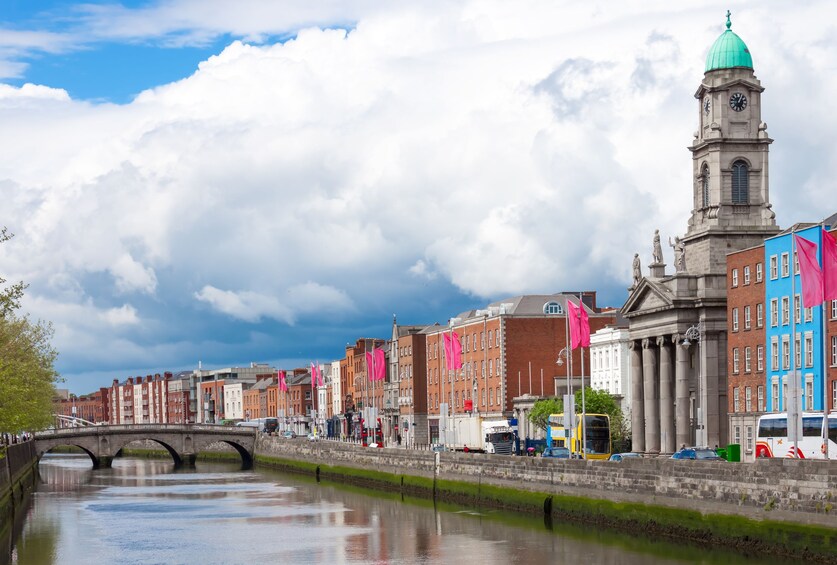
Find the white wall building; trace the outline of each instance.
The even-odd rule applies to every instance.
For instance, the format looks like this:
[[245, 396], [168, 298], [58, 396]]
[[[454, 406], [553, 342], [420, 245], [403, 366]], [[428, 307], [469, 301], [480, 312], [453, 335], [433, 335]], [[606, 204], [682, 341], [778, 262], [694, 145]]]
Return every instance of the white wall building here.
[[631, 391], [631, 368], [629, 360], [629, 332], [627, 328], [606, 327], [591, 335], [590, 354], [591, 371], [590, 386], [595, 390], [604, 390], [618, 399], [627, 425], [630, 425]]
[[233, 384], [225, 384], [223, 388], [224, 392], [224, 411], [225, 419], [230, 420], [244, 420], [243, 403], [243, 393], [244, 387], [243, 383], [235, 383]]

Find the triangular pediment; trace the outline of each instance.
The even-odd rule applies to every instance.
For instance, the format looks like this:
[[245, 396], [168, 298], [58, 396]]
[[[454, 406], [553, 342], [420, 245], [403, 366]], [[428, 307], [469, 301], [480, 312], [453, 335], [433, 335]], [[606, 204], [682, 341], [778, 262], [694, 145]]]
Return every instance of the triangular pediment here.
[[670, 291], [664, 286], [645, 278], [643, 278], [631, 293], [621, 310], [623, 316], [630, 317], [637, 314], [670, 309], [673, 307], [673, 298]]
[[738, 78], [717, 86], [712, 86], [702, 83], [698, 88], [694, 96], [699, 99], [702, 98], [705, 93], [723, 90], [728, 90], [736, 86], [743, 86], [749, 90], [763, 92], [765, 88], [756, 82], [742, 78]]

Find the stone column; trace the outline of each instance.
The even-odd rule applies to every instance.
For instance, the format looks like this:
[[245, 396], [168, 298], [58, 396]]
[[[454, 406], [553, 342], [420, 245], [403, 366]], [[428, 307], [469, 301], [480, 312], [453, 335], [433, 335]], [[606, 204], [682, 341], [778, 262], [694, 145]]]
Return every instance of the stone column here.
[[674, 388], [672, 354], [672, 344], [664, 337], [658, 337], [656, 342], [660, 350], [660, 413], [661, 447], [663, 453], [673, 453], [675, 449], [674, 396]]
[[654, 341], [650, 339], [642, 339], [643, 353], [643, 377], [645, 421], [645, 452], [656, 454], [660, 452], [659, 414], [659, 403], [657, 391], [657, 354]]
[[632, 396], [631, 403], [631, 419], [632, 451], [641, 453], [645, 451], [645, 429], [644, 414], [643, 381], [641, 350], [640, 343], [632, 340], [628, 345], [630, 351]]
[[675, 345], [676, 357], [676, 389], [675, 393], [676, 403], [676, 444], [677, 448], [684, 445], [688, 446], [691, 442], [690, 399], [689, 376], [690, 371], [689, 362], [689, 347], [679, 344], [683, 337], [679, 335], [675, 335], [671, 338]]

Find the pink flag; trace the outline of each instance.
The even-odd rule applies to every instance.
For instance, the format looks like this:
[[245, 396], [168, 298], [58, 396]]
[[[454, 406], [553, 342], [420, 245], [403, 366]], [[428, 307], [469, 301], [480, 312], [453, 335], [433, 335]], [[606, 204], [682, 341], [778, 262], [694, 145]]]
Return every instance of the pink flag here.
[[369, 380], [375, 380], [375, 370], [374, 372], [375, 365], [375, 361], [374, 356], [372, 352], [366, 352], [365, 355], [366, 359], [367, 371]]
[[451, 362], [452, 358], [451, 337], [448, 333], [443, 333], [443, 339], [445, 364], [447, 370], [452, 370]]
[[385, 379], [386, 373], [386, 368], [385, 353], [383, 349], [377, 348], [374, 351], [374, 357], [375, 363], [374, 370], [375, 380], [381, 381]]
[[567, 299], [567, 305], [569, 320], [571, 343], [571, 349], [575, 349], [579, 347], [590, 347], [590, 334], [589, 319], [583, 304], [577, 306], [571, 301]]
[[832, 234], [823, 229], [822, 240], [823, 238], [822, 256], [824, 287], [824, 300], [837, 300], [837, 242]]
[[287, 392], [288, 390], [287, 384], [286, 381], [286, 372], [284, 371], [279, 371], [278, 375], [279, 381], [279, 391], [282, 392]]
[[462, 367], [463, 363], [461, 358], [462, 348], [459, 336], [456, 332], [452, 332], [451, 339], [451, 365], [454, 370], [458, 370]]
[[318, 367], [313, 363], [311, 363], [311, 368], [312, 388], [316, 388], [318, 385], [322, 387], [322, 378], [319, 371]]
[[798, 236], [793, 236], [796, 243], [802, 289], [803, 304], [807, 308], [818, 306], [823, 302], [823, 274], [820, 268], [817, 258], [817, 245], [812, 242]]

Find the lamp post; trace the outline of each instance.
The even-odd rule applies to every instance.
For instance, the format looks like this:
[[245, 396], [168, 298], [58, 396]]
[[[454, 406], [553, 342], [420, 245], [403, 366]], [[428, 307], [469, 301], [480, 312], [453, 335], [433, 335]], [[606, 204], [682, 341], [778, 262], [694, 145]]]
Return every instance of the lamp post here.
[[[565, 347], [560, 350], [558, 354], [558, 358], [556, 362], [557, 365], [562, 366], [565, 364], [564, 359], [568, 359], [569, 353], [569, 348]], [[567, 394], [572, 394], [572, 389], [570, 371], [568, 365], [566, 374], [567, 380]]]
[[687, 348], [691, 345], [691, 342], [696, 342], [698, 347], [697, 378], [696, 418], [696, 444], [700, 447], [704, 446], [706, 442], [704, 416], [703, 412], [704, 408], [701, 395], [703, 389], [701, 365], [700, 360], [701, 353], [700, 347], [704, 330], [703, 322], [699, 322], [698, 324], [690, 326], [684, 333], [684, 338], [682, 345]]

